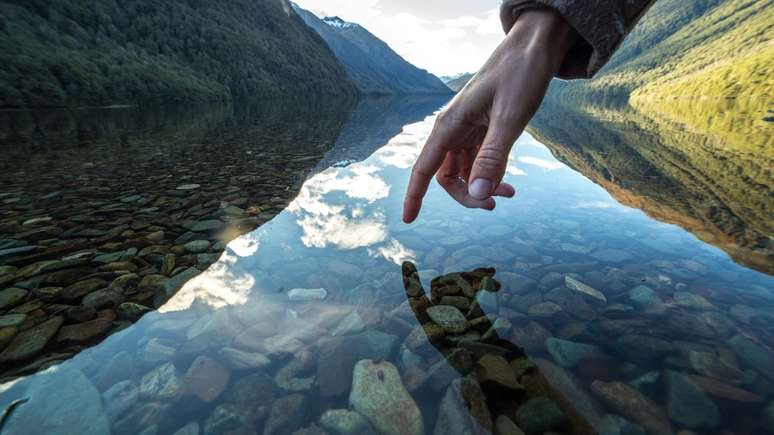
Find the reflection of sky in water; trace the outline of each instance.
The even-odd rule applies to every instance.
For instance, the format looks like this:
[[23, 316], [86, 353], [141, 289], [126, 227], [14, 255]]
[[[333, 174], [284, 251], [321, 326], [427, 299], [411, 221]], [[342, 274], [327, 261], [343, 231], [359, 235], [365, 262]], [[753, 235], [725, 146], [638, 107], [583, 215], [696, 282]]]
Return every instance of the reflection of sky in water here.
[[[548, 318], [530, 311], [538, 302], [522, 305], [519, 298], [542, 298], [559, 289], [567, 273], [599, 281], [599, 287], [610, 299], [608, 308], [626, 300], [632, 279], [654, 287], [669, 305], [676, 290], [703, 292], [718, 305], [713, 320], [730, 318], [726, 300], [730, 296], [733, 304], [738, 294], [771, 302], [771, 278], [734, 264], [723, 251], [703, 243], [683, 229], [651, 219], [641, 211], [620, 205], [603, 189], [555, 159], [547, 148], [526, 133], [519, 139], [510, 158], [505, 180], [518, 189], [514, 199], [500, 199], [494, 212], [465, 209], [452, 200], [435, 182], [431, 185], [418, 221], [408, 226], [401, 222], [402, 201], [410, 169], [433, 125], [433, 116], [409, 126], [364, 161], [326, 169], [309, 178], [288, 208], [257, 230], [231, 241], [218, 262], [183, 287], [156, 313], [151, 313], [132, 326], [61, 365], [61, 377], [73, 366], [88, 373], [123, 350], [146, 371], [161, 364], [160, 360], [142, 361], [151, 338], [186, 351], [222, 358], [225, 346], [238, 346], [241, 340], [271, 354], [268, 343], [289, 343], [315, 354], [352, 313], [400, 317], [404, 329], [384, 320], [379, 331], [404, 339], [418, 323], [407, 302], [399, 265], [407, 259], [415, 263], [423, 283], [440, 274], [493, 266], [506, 291], [499, 292], [500, 310], [487, 308], [484, 314], [526, 322], [536, 321], [548, 325], [557, 336], [582, 324], [593, 329], [595, 320], [559, 316]], [[286, 291], [293, 288], [326, 289], [326, 299], [305, 304], [289, 302]], [[647, 328], [673, 328], [667, 332], [682, 340], [679, 329], [632, 307], [631, 320], [645, 323]], [[615, 345], [614, 338], [597, 335], [581, 339], [602, 346]], [[440, 397], [433, 392], [417, 400], [424, 406], [437, 407]], [[725, 338], [703, 337], [702, 345], [725, 346]], [[682, 317], [673, 322], [696, 321], [697, 316], [679, 308]], [[617, 277], [630, 278], [617, 290], [606, 284]], [[404, 371], [406, 362], [395, 351], [392, 360]], [[519, 291], [508, 288], [527, 279], [532, 283]], [[552, 274], [560, 276], [556, 284], [543, 284]], [[550, 358], [543, 348], [537, 351], [537, 359]], [[585, 377], [583, 370], [572, 370], [573, 376]], [[743, 334], [746, 326], [727, 334]], [[603, 308], [593, 315], [606, 316]], [[571, 301], [564, 310], [573, 310]]]

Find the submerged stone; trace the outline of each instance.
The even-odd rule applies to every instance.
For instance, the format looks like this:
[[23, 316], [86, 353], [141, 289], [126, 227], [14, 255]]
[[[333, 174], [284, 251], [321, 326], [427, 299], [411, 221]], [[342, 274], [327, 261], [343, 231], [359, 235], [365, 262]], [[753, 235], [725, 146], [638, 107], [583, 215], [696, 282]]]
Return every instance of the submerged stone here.
[[600, 399], [617, 412], [643, 426], [652, 435], [670, 435], [674, 432], [664, 410], [652, 402], [641, 393], [632, 387], [622, 382], [605, 382], [596, 379], [591, 385], [591, 389]]
[[376, 435], [365, 418], [357, 412], [346, 409], [329, 409], [322, 414], [319, 420], [319, 424], [326, 430], [335, 435]]
[[99, 435], [111, 433], [107, 416], [103, 408], [101, 396], [97, 390], [81, 371], [61, 365], [25, 379], [26, 389], [22, 396], [28, 400], [18, 405], [12, 413], [6, 416], [3, 427], [3, 434], [16, 435], [28, 435], [32, 433], [47, 434], [64, 434]]
[[716, 427], [720, 422], [720, 414], [716, 404], [697, 386], [682, 375], [671, 370], [666, 372], [668, 409], [670, 418], [677, 424], [691, 428], [703, 428], [710, 429]]
[[446, 331], [453, 334], [459, 334], [467, 330], [469, 325], [467, 320], [460, 310], [454, 307], [446, 305], [436, 305], [428, 308], [427, 313], [431, 320], [442, 327]]
[[267, 421], [265, 425], [263, 434], [266, 435], [290, 433], [304, 424], [307, 415], [310, 410], [306, 405], [306, 398], [301, 394], [293, 394], [280, 398], [273, 403]]
[[300, 302], [305, 301], [309, 301], [320, 300], [325, 299], [327, 295], [327, 291], [323, 288], [313, 288], [309, 289], [299, 288], [295, 288], [297, 289], [292, 289], [287, 292], [287, 296], [290, 301]]
[[54, 316], [48, 320], [32, 328], [19, 332], [11, 342], [0, 355], [0, 362], [4, 363], [20, 361], [31, 358], [43, 350], [45, 346], [56, 334], [64, 321], [64, 317], [60, 316]]
[[544, 396], [538, 396], [532, 398], [518, 408], [515, 415], [518, 426], [528, 435], [538, 435], [559, 427], [566, 421], [566, 417], [556, 402], [549, 398]]
[[581, 282], [570, 276], [565, 276], [565, 283], [566, 287], [572, 290], [576, 291], [585, 295], [596, 301], [597, 303], [606, 304], [607, 300], [606, 296], [598, 290]]
[[361, 360], [354, 367], [352, 379], [352, 387], [349, 399], [350, 405], [367, 419], [375, 430], [387, 435], [420, 435], [424, 432], [422, 416], [417, 405], [402, 383], [401, 378], [396, 368], [390, 363], [386, 361], [376, 362], [372, 360]]
[[599, 355], [601, 351], [597, 346], [588, 344], [582, 343], [551, 337], [546, 340], [546, 346], [548, 351], [557, 363], [562, 366], [568, 368], [574, 367], [583, 360], [595, 355]]
[[434, 435], [479, 435], [490, 434], [492, 430], [492, 417], [486, 403], [486, 399], [478, 382], [468, 377], [456, 378], [447, 390], [439, 407], [438, 416], [434, 430]]

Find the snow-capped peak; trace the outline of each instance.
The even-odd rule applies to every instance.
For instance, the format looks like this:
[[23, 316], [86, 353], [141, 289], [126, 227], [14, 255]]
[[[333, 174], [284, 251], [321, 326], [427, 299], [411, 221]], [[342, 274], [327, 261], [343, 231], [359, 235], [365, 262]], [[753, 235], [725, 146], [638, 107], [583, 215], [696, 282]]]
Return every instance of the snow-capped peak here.
[[330, 17], [325, 17], [323, 20], [325, 23], [333, 27], [340, 28], [345, 28], [355, 27], [359, 26], [355, 23], [348, 22], [343, 20], [337, 16], [332, 16]]

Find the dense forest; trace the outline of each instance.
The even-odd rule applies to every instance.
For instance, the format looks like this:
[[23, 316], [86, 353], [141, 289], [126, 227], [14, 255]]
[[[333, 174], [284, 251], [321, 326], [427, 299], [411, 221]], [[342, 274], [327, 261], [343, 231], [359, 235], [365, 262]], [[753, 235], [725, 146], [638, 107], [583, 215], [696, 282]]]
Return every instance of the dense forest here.
[[189, 100], [223, 100], [238, 96], [265, 98], [313, 93], [353, 95], [357, 92], [344, 70], [323, 41], [294, 13], [286, 0], [232, 0], [228, 2], [215, 2], [204, 0], [137, 0], [126, 2], [114, 0], [1, 0], [0, 5], [0, 107], [76, 106], [118, 104], [150, 100], [176, 101]]
[[659, 0], [654, 4], [627, 38], [615, 55], [592, 81], [557, 82], [552, 85], [552, 92], [566, 96], [631, 96], [635, 98], [708, 97], [747, 97], [766, 98], [774, 87], [774, 45], [771, 40], [774, 33], [774, 0]]

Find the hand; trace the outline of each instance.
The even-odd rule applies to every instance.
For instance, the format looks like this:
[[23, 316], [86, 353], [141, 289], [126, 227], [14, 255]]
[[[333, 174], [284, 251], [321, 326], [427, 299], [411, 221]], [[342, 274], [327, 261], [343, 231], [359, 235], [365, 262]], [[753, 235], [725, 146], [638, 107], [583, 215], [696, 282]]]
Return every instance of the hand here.
[[419, 214], [422, 201], [433, 175], [448, 194], [465, 207], [492, 210], [496, 205], [493, 196], [512, 197], [515, 193], [514, 186], [501, 182], [507, 167], [508, 156], [512, 146], [541, 103], [550, 80], [555, 76], [567, 51], [576, 37], [572, 29], [556, 11], [546, 8], [523, 12], [505, 38], [478, 73], [438, 116], [432, 131], [413, 168], [404, 203], [403, 220], [407, 223], [413, 222]]

